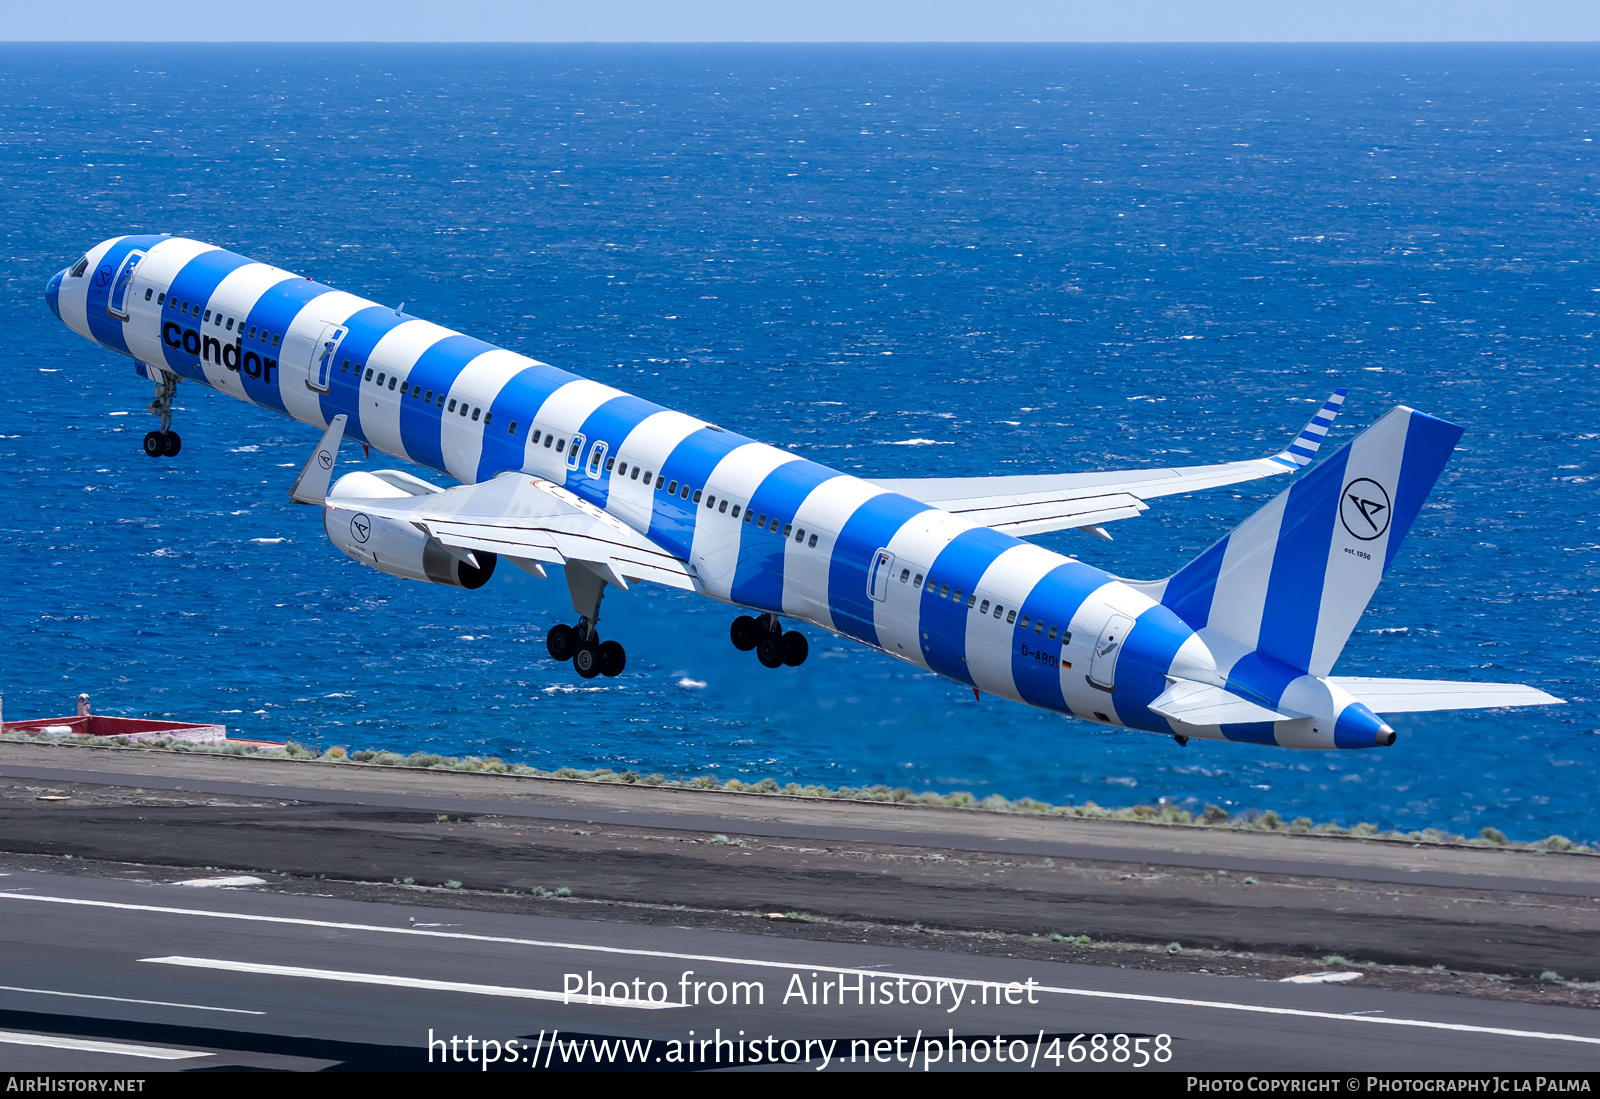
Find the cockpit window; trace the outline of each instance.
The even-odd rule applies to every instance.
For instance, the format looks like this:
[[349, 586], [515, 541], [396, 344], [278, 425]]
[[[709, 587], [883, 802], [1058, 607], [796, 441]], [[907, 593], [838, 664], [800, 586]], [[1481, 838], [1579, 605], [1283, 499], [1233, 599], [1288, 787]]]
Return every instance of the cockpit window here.
[[69, 276], [75, 278], [82, 277], [86, 270], [88, 263], [88, 258], [85, 254], [74, 264], [69, 272]]

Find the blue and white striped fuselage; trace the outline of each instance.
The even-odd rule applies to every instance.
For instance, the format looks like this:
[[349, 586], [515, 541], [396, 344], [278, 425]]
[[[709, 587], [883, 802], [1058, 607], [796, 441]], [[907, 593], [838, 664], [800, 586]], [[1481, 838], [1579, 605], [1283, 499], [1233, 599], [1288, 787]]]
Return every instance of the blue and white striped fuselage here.
[[[52, 309], [71, 329], [109, 349], [319, 428], [344, 413], [349, 436], [471, 485], [512, 470], [554, 482], [616, 517], [683, 561], [702, 593], [737, 606], [802, 619], [984, 692], [1095, 722], [1172, 735], [1176, 726], [1146, 707], [1167, 688], [1167, 675], [1253, 693], [1231, 678], [1200, 634], [1141, 588], [1080, 562], [695, 418], [272, 266], [191, 239], [138, 235], [105, 241], [89, 252], [83, 275], [57, 274], [46, 294]], [[1187, 734], [1305, 747], [1365, 746], [1374, 740], [1350, 726], [1349, 698], [1328, 698], [1311, 720], [1182, 730]], [[1338, 691], [1325, 681], [1284, 669], [1307, 690]], [[127, 256], [145, 252], [130, 280], [116, 286]], [[336, 362], [318, 362], [332, 330], [338, 337]], [[1267, 705], [1285, 695], [1281, 680]]]

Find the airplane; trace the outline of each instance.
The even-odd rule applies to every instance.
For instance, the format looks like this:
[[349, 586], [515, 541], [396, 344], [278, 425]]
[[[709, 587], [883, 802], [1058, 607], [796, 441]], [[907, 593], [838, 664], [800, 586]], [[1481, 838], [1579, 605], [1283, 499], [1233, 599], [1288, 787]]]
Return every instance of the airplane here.
[[[547, 652], [586, 678], [623, 672], [626, 650], [598, 633], [604, 590], [646, 581], [708, 596], [743, 611], [730, 624], [730, 641], [771, 669], [803, 664], [810, 645], [782, 620], [797, 619], [987, 693], [1099, 724], [1160, 734], [1299, 749], [1351, 749], [1393, 745], [1397, 734], [1380, 714], [1561, 703], [1531, 686], [1332, 675], [1338, 657], [1463, 432], [1461, 427], [1402, 405], [1392, 409], [1319, 464], [1311, 464], [1346, 396], [1339, 388], [1284, 450], [1265, 457], [1182, 468], [952, 478], [862, 479], [511, 351], [210, 244], [165, 234], [106, 239], [48, 281], [45, 298], [59, 321], [101, 347], [130, 357], [155, 390], [149, 409], [161, 422], [143, 441], [148, 456], [176, 457], [182, 440], [171, 427], [172, 402], [181, 380], [209, 387], [324, 430], [289, 495], [321, 509], [326, 535], [348, 557], [392, 576], [476, 590], [503, 559], [539, 577], [561, 566], [578, 620], [549, 630]], [[1147, 511], [1149, 499], [1306, 470], [1219, 542], [1162, 581], [1130, 581], [1023, 539], [1068, 528], [1109, 539], [1103, 525]], [[331, 481], [344, 436], [459, 481], [447, 489], [400, 470], [355, 471]]]

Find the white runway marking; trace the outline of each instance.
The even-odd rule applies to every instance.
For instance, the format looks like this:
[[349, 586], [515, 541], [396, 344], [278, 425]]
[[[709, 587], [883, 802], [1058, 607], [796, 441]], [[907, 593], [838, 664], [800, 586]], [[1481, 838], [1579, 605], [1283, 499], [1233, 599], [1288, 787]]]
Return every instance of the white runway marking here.
[[155, 1006], [178, 1008], [203, 1011], [260, 1015], [267, 1013], [260, 1011], [168, 1002], [100, 995], [10, 986], [0, 986], [0, 991], [43, 995]]
[[93, 1040], [76, 1039], [20, 1032], [0, 1031], [0, 1044], [43, 1047], [85, 1052], [94, 1052], [166, 1060], [191, 1059], [212, 1056], [212, 1054], [203, 1052]]
[[491, 996], [641, 1009], [660, 1009], [682, 1007], [679, 1003], [605, 997], [571, 996], [552, 991], [398, 976], [214, 959], [169, 956], [156, 958], [142, 958], [142, 962], [273, 976], [287, 976], [350, 983], [388, 986]]
[[[290, 926], [429, 937], [604, 954], [794, 970], [810, 970], [935, 982], [967, 979], [801, 962], [781, 961], [473, 934], [244, 913], [185, 909], [175, 907], [57, 897], [0, 891], [0, 899], [171, 915], [223, 919]], [[1387, 1018], [1229, 1002], [1040, 985], [1034, 990], [1066, 996], [1147, 1003], [1377, 1025], [1418, 1028], [1519, 1038], [1572, 1042], [1600, 1046], [1600, 1037], [1413, 1019]]]

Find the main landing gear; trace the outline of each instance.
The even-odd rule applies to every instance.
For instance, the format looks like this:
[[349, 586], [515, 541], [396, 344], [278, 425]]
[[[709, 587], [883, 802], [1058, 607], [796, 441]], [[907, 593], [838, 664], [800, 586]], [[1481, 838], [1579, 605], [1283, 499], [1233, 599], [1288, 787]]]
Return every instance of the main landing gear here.
[[154, 398], [148, 407], [150, 413], [159, 417], [161, 421], [161, 429], [148, 432], [144, 438], [143, 448], [146, 455], [153, 458], [177, 456], [181, 449], [181, 438], [178, 433], [170, 429], [172, 402], [177, 390], [178, 378], [169, 371], [145, 367], [152, 372], [155, 386]]
[[571, 660], [579, 676], [588, 679], [600, 675], [615, 677], [625, 669], [626, 657], [624, 647], [615, 640], [599, 641], [595, 627], [586, 619], [580, 619], [577, 626], [559, 624], [551, 628], [546, 638], [549, 655], [559, 661]]
[[625, 669], [626, 655], [623, 646], [614, 640], [600, 641], [597, 629], [600, 607], [606, 582], [594, 569], [580, 561], [570, 561], [564, 568], [574, 608], [580, 616], [576, 626], [561, 624], [552, 627], [547, 635], [547, 650], [550, 656], [558, 661], [571, 661], [580, 678], [591, 679], [599, 675], [615, 677]]
[[776, 615], [768, 612], [760, 617], [738, 616], [730, 626], [730, 637], [735, 648], [741, 651], [755, 650], [759, 661], [769, 669], [784, 666], [797, 667], [804, 663], [809, 653], [809, 646], [805, 636], [797, 631], [784, 631]]

